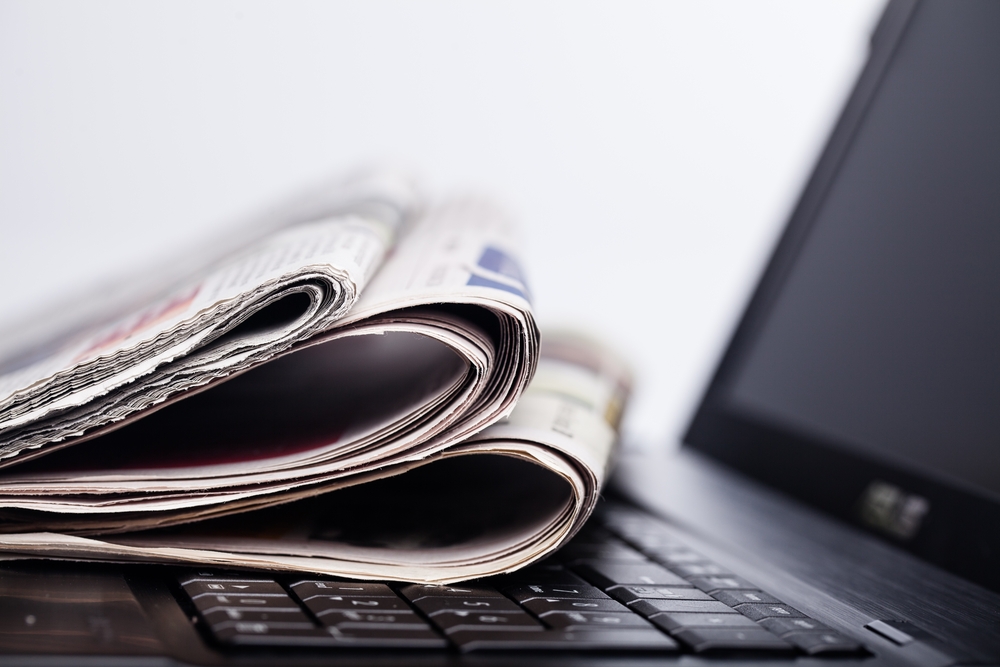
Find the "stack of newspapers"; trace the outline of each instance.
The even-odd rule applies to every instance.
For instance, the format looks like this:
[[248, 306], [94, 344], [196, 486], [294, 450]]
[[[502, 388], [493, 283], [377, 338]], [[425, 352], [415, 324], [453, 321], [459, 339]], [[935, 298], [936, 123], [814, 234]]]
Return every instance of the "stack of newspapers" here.
[[427, 206], [409, 181], [393, 173], [367, 173], [329, 183], [164, 265], [3, 332], [0, 342], [0, 557], [171, 563], [297, 571], [370, 579], [449, 582], [511, 571], [549, 555], [578, 530], [594, 508], [612, 458], [630, 381], [625, 367], [605, 349], [580, 336], [554, 333], [539, 337], [513, 225], [496, 206], [468, 196]]

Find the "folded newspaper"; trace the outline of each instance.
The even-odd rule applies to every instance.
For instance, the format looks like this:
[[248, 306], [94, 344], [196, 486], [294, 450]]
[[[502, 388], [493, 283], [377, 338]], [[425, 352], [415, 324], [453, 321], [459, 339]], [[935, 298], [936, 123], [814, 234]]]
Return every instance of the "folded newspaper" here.
[[499, 209], [481, 199], [463, 198], [424, 208], [408, 180], [381, 172], [328, 184], [161, 268], [5, 333], [0, 351], [0, 558], [50, 558], [197, 564], [310, 572], [349, 577], [426, 582], [449, 582], [511, 571], [550, 554], [575, 533], [590, 515], [608, 471], [630, 379], [624, 366], [602, 347], [574, 335], [552, 335], [541, 345], [520, 263], [515, 228]]

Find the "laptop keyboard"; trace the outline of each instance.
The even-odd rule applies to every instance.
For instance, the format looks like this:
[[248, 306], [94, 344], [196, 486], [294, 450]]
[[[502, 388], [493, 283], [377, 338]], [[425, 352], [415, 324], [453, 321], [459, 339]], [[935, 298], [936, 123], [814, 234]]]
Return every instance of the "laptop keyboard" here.
[[202, 571], [182, 573], [177, 579], [203, 628], [217, 644], [227, 647], [259, 646], [448, 649], [464, 652], [507, 650], [594, 650], [684, 653], [747, 651], [791, 656], [857, 654], [865, 649], [860, 645], [691, 550], [666, 525], [639, 513], [627, 510], [602, 513], [555, 556], [513, 574], [449, 586], [350, 581], [298, 576], [263, 577], [255, 574]]

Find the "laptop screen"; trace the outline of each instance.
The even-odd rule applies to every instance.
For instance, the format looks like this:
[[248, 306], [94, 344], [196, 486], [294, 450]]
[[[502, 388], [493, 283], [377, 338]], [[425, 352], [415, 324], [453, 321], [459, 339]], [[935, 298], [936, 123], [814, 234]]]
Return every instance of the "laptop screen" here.
[[[970, 547], [996, 552], [996, 527], [978, 525], [994, 516], [1000, 499], [1000, 121], [1000, 4], [924, 3], [908, 12], [881, 63], [875, 53], [761, 283], [688, 436], [688, 441], [762, 477], [835, 512], [979, 581], [979, 566], [958, 565], [953, 549]], [[703, 427], [710, 416], [725, 427]]]

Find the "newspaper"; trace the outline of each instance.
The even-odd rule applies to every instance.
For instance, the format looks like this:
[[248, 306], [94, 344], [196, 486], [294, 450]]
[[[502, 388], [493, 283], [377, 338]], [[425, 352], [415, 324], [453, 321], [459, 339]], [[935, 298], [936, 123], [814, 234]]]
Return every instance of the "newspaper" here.
[[0, 359], [0, 551], [6, 556], [192, 563], [297, 570], [361, 578], [448, 582], [513, 570], [551, 552], [578, 530], [592, 509], [607, 472], [629, 379], [623, 366], [601, 347], [573, 336], [554, 336], [541, 351], [518, 251], [516, 228], [496, 206], [477, 198], [456, 199], [423, 210], [414, 191], [382, 177], [340, 184], [335, 194], [315, 197], [286, 222], [268, 223], [254, 241], [212, 259], [193, 275], [173, 281], [142, 306], [58, 335], [29, 354], [22, 351]]

